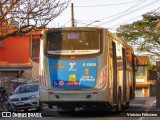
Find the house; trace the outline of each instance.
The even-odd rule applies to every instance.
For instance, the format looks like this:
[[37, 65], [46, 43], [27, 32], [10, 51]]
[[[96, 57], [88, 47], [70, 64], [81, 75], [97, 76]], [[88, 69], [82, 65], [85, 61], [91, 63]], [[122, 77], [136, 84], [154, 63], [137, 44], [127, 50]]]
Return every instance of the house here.
[[[0, 41], [0, 87], [1, 85], [5, 86], [6, 89], [12, 91], [14, 84], [13, 86], [12, 81], [15, 81], [17, 78], [17, 81], [22, 82], [23, 79], [28, 80], [34, 79], [38, 78], [38, 67], [39, 51], [40, 40], [39, 42], [41, 30], [39, 31], [33, 31], [25, 35], [21, 36], [14, 36], [4, 39], [6, 40]], [[1, 37], [4, 33], [4, 31], [2, 27], [1, 27], [0, 31], [0, 35]], [[9, 28], [9, 32], [10, 31], [17, 29], [16, 27], [13, 27]]]
[[147, 56], [137, 56], [137, 57], [139, 61], [139, 66], [137, 71], [136, 72], [136, 89], [135, 96], [138, 97], [144, 97], [155, 96], [156, 92], [155, 89], [156, 91], [156, 71], [150, 70], [149, 71], [147, 67], [149, 64], [149, 57]]

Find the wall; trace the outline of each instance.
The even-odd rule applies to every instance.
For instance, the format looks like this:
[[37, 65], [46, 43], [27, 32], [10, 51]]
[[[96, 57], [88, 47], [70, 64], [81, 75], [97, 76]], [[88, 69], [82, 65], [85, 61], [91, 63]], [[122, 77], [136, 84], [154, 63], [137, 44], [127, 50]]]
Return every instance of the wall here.
[[6, 46], [4, 47], [0, 47], [0, 61], [4, 61], [5, 64], [12, 64], [17, 63], [15, 64], [29, 63], [30, 61], [30, 41], [29, 37], [25, 36], [21, 36], [23, 37], [11, 37], [4, 40], [1, 42]]
[[32, 70], [32, 77], [35, 78], [39, 78], [39, 63], [32, 61], [32, 67], [33, 65]]

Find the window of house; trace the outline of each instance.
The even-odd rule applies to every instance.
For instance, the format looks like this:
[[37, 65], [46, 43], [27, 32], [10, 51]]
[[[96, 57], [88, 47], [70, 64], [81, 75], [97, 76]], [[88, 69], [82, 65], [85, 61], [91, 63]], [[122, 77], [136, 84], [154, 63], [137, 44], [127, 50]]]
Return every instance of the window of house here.
[[144, 97], [143, 90], [142, 88], [136, 88], [135, 95], [135, 97]]
[[136, 72], [136, 76], [145, 76], [145, 72], [146, 66], [139, 66], [137, 71]]
[[39, 57], [40, 45], [40, 40], [39, 39], [33, 38], [32, 41], [32, 52], [31, 50], [32, 55], [31, 53], [32, 59], [33, 61], [38, 62], [39, 61]]

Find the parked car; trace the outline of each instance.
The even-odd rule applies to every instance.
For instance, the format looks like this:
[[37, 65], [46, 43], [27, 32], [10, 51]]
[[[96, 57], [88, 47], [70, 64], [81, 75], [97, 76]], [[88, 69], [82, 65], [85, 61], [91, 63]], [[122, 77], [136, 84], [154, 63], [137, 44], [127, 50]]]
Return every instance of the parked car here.
[[9, 99], [11, 102], [16, 108], [16, 109], [21, 110], [29, 111], [27, 110], [33, 108], [38, 108], [36, 109], [41, 110], [42, 108], [42, 103], [40, 102], [39, 89], [39, 84], [23, 84], [25, 85], [21, 85], [16, 88], [13, 93], [9, 98]]

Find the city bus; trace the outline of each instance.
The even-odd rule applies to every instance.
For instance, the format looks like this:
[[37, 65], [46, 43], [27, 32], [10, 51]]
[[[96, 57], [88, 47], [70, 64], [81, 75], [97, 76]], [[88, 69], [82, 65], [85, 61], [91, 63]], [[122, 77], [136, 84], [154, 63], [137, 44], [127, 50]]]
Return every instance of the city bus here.
[[41, 35], [40, 48], [40, 65], [39, 63], [40, 83], [41, 88], [40, 91], [40, 101], [57, 106], [57, 110], [75, 110], [75, 108], [84, 107], [91, 107], [93, 106], [104, 107], [108, 109], [115, 108], [113, 109], [119, 112], [124, 108], [128, 108], [130, 101], [134, 98], [135, 88], [135, 76], [136, 66], [138, 66], [137, 61], [132, 48], [123, 41], [106, 29], [105, 28], [83, 27], [67, 27], [63, 28], [55, 28], [47, 30], [43, 30]]

